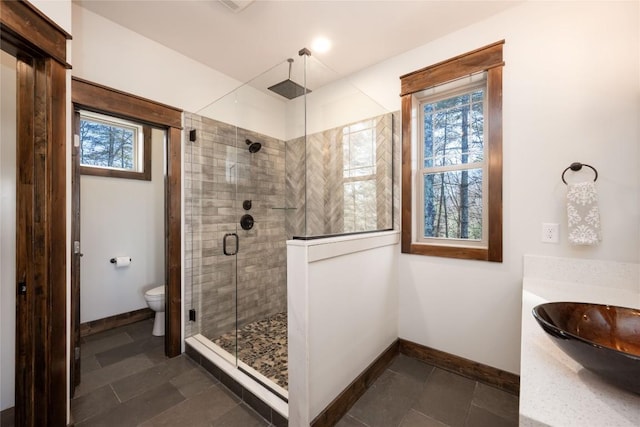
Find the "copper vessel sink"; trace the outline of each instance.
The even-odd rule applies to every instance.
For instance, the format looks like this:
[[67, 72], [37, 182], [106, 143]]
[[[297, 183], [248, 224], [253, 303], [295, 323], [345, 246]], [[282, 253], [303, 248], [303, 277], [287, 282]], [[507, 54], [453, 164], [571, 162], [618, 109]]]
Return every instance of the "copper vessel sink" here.
[[533, 316], [545, 332], [554, 338], [554, 342], [567, 354], [584, 367], [611, 383], [640, 395], [640, 310], [606, 305], [569, 302], [554, 302], [539, 305], [533, 308]]

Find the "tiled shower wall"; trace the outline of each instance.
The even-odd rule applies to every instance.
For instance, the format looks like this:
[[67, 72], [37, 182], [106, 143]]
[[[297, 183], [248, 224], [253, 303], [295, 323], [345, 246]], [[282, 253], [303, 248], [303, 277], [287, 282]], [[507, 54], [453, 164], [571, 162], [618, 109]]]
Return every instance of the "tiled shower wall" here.
[[400, 136], [401, 134], [401, 117], [400, 112], [392, 113], [393, 133], [393, 145], [392, 149], [393, 153], [392, 167], [393, 171], [393, 229], [397, 231], [401, 229], [401, 177], [402, 147]]
[[[186, 321], [186, 337], [198, 332], [210, 339], [236, 328], [236, 313], [239, 326], [286, 310], [286, 262], [284, 198], [285, 190], [285, 145], [283, 141], [199, 116], [185, 113], [186, 131], [196, 129], [197, 141], [191, 142], [185, 137], [185, 246], [186, 254], [185, 277], [185, 320], [191, 307], [197, 310], [197, 322]], [[240, 241], [236, 269], [233, 256], [225, 256], [223, 252], [223, 239], [226, 233], [237, 232]], [[251, 230], [244, 230], [239, 226], [240, 217], [249, 212], [254, 217], [255, 225]], [[249, 153], [244, 139], [261, 142], [263, 148], [257, 153]], [[251, 200], [252, 208], [248, 212], [242, 208], [243, 200]], [[228, 242], [231, 251], [235, 243], [231, 237]], [[236, 270], [237, 274], [237, 314], [236, 309]]]
[[[193, 114], [185, 113], [185, 132], [196, 128], [197, 141], [191, 142], [185, 137], [185, 285], [185, 320], [191, 307], [197, 310], [196, 322], [186, 321], [185, 336], [201, 333], [208, 338], [214, 338], [236, 328], [235, 276], [236, 272], [233, 257], [224, 256], [222, 242], [225, 234], [237, 231], [239, 237], [237, 314], [239, 326], [286, 310], [286, 240], [296, 236], [344, 233], [342, 126], [308, 136], [306, 163], [304, 137], [286, 142]], [[387, 114], [375, 118], [376, 134], [376, 180], [377, 220], [379, 229], [399, 228], [399, 114]], [[239, 227], [240, 218], [245, 212], [242, 207], [243, 200], [252, 200], [251, 213], [255, 220], [255, 227], [247, 232]], [[245, 144], [245, 139], [261, 142], [263, 147], [259, 152], [250, 154]], [[390, 178], [393, 172], [393, 218], [388, 204], [392, 198]], [[309, 206], [305, 233], [305, 200]], [[305, 195], [305, 182], [309, 182], [309, 194]]]
[[[346, 125], [307, 136], [307, 149], [305, 154], [304, 138], [298, 138], [287, 142], [286, 155], [286, 198], [289, 204], [287, 212], [287, 236], [312, 236], [345, 233], [345, 223], [343, 144], [343, 129]], [[372, 198], [376, 205], [376, 229], [391, 229], [395, 227], [392, 217], [392, 177], [393, 169], [392, 156], [394, 132], [394, 115], [390, 113], [375, 118], [376, 152], [375, 194], [362, 195]]]

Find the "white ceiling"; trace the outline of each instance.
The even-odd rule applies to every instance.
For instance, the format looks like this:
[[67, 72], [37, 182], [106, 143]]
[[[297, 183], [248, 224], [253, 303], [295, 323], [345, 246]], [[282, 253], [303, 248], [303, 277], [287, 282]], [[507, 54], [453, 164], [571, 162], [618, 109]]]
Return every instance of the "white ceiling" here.
[[89, 10], [147, 37], [242, 82], [246, 82], [290, 57], [297, 58], [299, 49], [311, 46], [312, 39], [321, 34], [332, 41], [332, 49], [325, 54], [313, 53], [314, 57], [335, 71], [336, 75], [345, 76], [498, 13], [519, 2], [514, 0], [503, 1], [385, 0], [341, 0], [323, 1], [295, 0], [291, 1], [257, 0], [236, 14], [217, 0], [150, 0], [134, 1], [112, 0], [73, 0]]

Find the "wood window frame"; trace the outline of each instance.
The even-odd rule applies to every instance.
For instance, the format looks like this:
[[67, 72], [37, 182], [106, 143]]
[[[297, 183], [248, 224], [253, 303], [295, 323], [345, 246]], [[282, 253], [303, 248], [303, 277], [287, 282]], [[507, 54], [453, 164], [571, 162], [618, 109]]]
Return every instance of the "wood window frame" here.
[[[401, 249], [403, 253], [444, 257], [502, 262], [503, 243], [502, 238], [503, 219], [502, 206], [502, 92], [503, 46], [506, 41], [502, 40], [492, 44], [401, 76], [402, 120], [402, 180]], [[488, 219], [487, 248], [471, 247], [460, 245], [443, 245], [415, 242], [413, 235], [414, 212], [412, 166], [414, 153], [412, 147], [412, 119], [413, 95], [418, 92], [480, 72], [486, 72], [487, 98], [488, 105], [486, 121], [488, 124], [486, 137], [488, 149], [487, 170], [488, 189], [487, 193], [488, 201]]]
[[[143, 139], [137, 143], [142, 143], [142, 154], [143, 158], [142, 171], [127, 170], [105, 167], [96, 167], [81, 164], [79, 168], [80, 174], [113, 178], [133, 179], [138, 180], [151, 181], [152, 177], [151, 173], [152, 167], [152, 152], [151, 135], [152, 131], [151, 126], [131, 120], [129, 120], [130, 123], [142, 126]], [[106, 115], [117, 119], [124, 119], [121, 117], [117, 117], [111, 114]], [[82, 112], [81, 110], [79, 119], [82, 120]], [[73, 127], [78, 129], [79, 125]], [[79, 141], [80, 145], [82, 145], [82, 141]]]
[[[165, 314], [165, 353], [169, 358], [181, 354], [181, 258], [181, 146], [182, 110], [72, 76], [72, 100], [75, 109], [84, 109], [137, 121], [161, 128], [166, 131], [167, 157], [167, 170], [165, 194], [165, 225], [166, 235], [165, 266], [165, 297], [166, 303]], [[74, 321], [79, 324], [79, 313], [76, 313]]]

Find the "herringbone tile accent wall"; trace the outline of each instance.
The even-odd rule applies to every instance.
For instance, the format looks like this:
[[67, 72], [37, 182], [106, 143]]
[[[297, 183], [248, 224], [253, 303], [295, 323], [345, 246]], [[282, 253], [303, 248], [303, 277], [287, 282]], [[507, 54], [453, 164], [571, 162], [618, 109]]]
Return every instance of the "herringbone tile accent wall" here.
[[393, 228], [392, 213], [393, 215], [393, 178], [392, 174], [393, 170], [393, 114], [388, 114], [380, 117], [376, 121], [376, 195], [377, 229], [388, 229]]
[[373, 118], [375, 125], [375, 190], [368, 194], [358, 193], [357, 203], [370, 203], [375, 206], [375, 220], [368, 230], [348, 228], [345, 222], [345, 210], [349, 209], [344, 200], [345, 189], [343, 129], [347, 125], [307, 136], [305, 157], [304, 137], [287, 142], [286, 147], [287, 164], [286, 171], [286, 198], [289, 204], [298, 208], [287, 212], [287, 237], [338, 234], [353, 231], [369, 231], [377, 229], [389, 229], [394, 228], [392, 199], [393, 187], [393, 148], [394, 134], [394, 115], [390, 113]]
[[285, 198], [287, 206], [286, 215], [286, 235], [289, 240], [294, 236], [304, 236], [306, 227], [304, 213], [306, 208], [305, 187], [305, 137], [301, 137], [286, 142], [286, 196]]
[[392, 164], [393, 184], [393, 230], [401, 230], [401, 164], [402, 160], [401, 143], [401, 116], [399, 112], [392, 114], [393, 132], [393, 160]]

